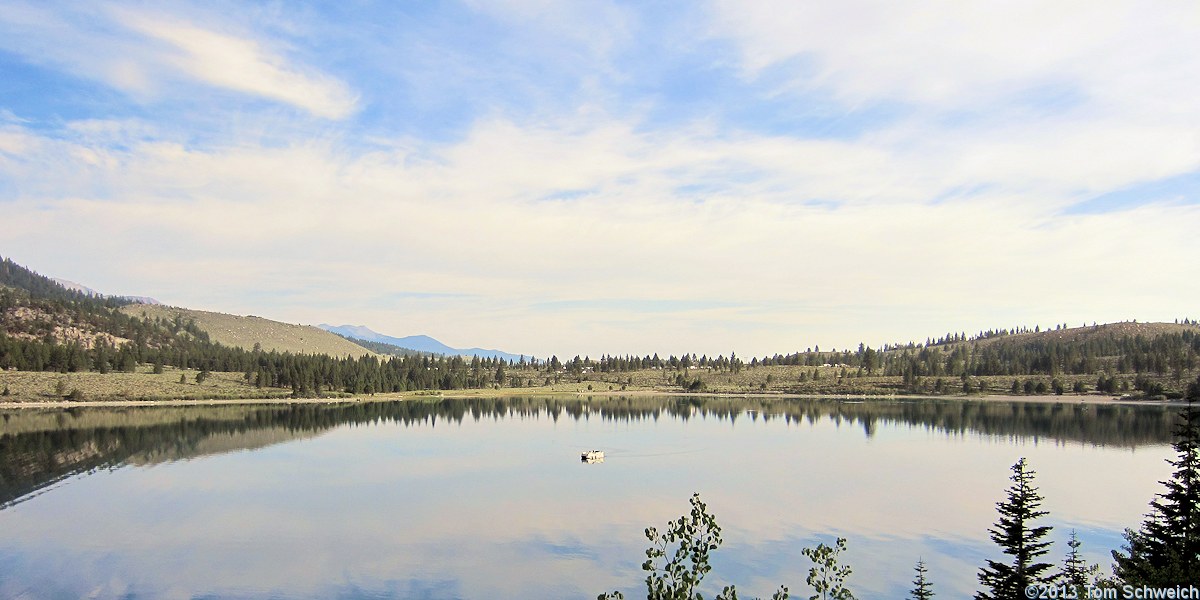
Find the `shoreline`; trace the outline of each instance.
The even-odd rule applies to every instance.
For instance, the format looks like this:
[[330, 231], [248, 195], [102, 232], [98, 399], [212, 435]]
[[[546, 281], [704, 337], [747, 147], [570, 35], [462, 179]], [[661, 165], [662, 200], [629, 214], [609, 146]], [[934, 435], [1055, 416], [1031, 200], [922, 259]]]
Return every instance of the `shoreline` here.
[[900, 400], [1010, 402], [1056, 404], [1170, 406], [1187, 404], [1182, 400], [1154, 400], [1095, 394], [1074, 394], [1031, 396], [1021, 395], [945, 395], [941, 396], [878, 394], [810, 394], [711, 392], [699, 393], [664, 390], [615, 390], [575, 391], [539, 388], [505, 388], [497, 389], [454, 390], [446, 392], [417, 391], [329, 398], [294, 398], [290, 397], [197, 399], [137, 400], [122, 399], [73, 401], [61, 400], [0, 401], [0, 409], [62, 409], [84, 407], [137, 407], [322, 404], [343, 404], [453, 399], [498, 398], [525, 396], [551, 397], [602, 398], [665, 396], [704, 398], [781, 400], [794, 399], [835, 400], [855, 402], [892, 401]]

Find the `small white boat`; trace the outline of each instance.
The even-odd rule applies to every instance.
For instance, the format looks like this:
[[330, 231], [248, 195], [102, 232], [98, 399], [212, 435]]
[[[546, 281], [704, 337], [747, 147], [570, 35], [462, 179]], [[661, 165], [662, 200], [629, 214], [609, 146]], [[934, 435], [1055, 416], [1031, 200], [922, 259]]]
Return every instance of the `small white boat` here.
[[591, 451], [586, 451], [581, 454], [581, 462], [593, 463], [604, 462], [604, 452], [599, 450], [589, 450]]

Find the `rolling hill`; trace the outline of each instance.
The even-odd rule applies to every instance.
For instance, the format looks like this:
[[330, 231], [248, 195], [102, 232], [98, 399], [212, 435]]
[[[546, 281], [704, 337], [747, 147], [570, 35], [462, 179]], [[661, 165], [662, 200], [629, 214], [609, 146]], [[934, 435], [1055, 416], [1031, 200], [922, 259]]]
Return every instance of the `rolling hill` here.
[[227, 346], [252, 350], [257, 343], [265, 351], [289, 352], [295, 354], [324, 354], [335, 357], [375, 355], [371, 351], [350, 341], [316, 327], [278, 322], [255, 316], [241, 316], [158, 305], [130, 304], [119, 309], [124, 313], [138, 318], [147, 317], [151, 319], [160, 318], [170, 321], [178, 317], [185, 321], [194, 320], [198, 328], [207, 333], [212, 341]]
[[1069, 344], [1084, 343], [1098, 339], [1151, 338], [1169, 334], [1200, 333], [1200, 325], [1190, 321], [1181, 323], [1123, 321], [1118, 322], [1032, 331], [1008, 332], [987, 336], [964, 337], [960, 340], [948, 339], [951, 334], [932, 342], [929, 346], [941, 346], [952, 347], [957, 344], [977, 344], [980, 348], [1002, 343], [1039, 344], [1052, 343]]

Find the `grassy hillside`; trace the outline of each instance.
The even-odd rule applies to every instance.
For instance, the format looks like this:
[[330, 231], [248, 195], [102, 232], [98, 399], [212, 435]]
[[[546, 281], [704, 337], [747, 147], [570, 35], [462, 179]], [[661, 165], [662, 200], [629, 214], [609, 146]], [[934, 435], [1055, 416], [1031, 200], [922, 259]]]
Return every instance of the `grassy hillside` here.
[[[556, 375], [533, 369], [511, 369], [506, 372], [510, 379], [509, 384], [529, 391], [567, 393], [650, 391], [666, 393], [683, 393], [689, 391], [725, 394], [778, 394], [852, 396], [881, 396], [915, 394], [925, 396], [965, 396], [962, 378], [955, 376], [934, 376], [925, 378], [919, 390], [906, 386], [902, 375], [859, 375], [856, 369], [836, 367], [811, 367], [784, 365], [745, 367], [737, 373], [704, 367], [683, 371], [644, 369], [616, 373], [592, 372], [574, 376], [563, 373]], [[1090, 395], [1143, 397], [1135, 387], [1136, 374], [1116, 374], [1116, 391], [1107, 394], [1096, 391], [1097, 376], [1091, 374], [1065, 375], [969, 376], [970, 396], [993, 395], [1021, 397], [1040, 397], [1050, 400], [1058, 397], [1053, 390], [1053, 380], [1061, 380], [1067, 396]], [[1145, 374], [1145, 378], [1179, 397], [1200, 371], [1190, 371], [1178, 380], [1171, 375]], [[1025, 381], [1044, 384], [1044, 391], [1024, 392]], [[1082, 387], [1081, 392], [1072, 392], [1077, 381]], [[689, 386], [697, 381], [703, 384], [690, 391]], [[1015, 380], [1020, 388], [1016, 393], [1011, 390]]]
[[207, 333], [212, 341], [226, 346], [252, 350], [257, 342], [263, 351], [289, 352], [295, 354], [324, 354], [335, 357], [373, 355], [371, 351], [339, 336], [315, 327], [284, 323], [253, 316], [241, 316], [158, 305], [144, 305], [138, 304], [125, 306], [120, 309], [123, 313], [139, 318], [147, 317], [153, 321], [156, 317], [172, 322], [177, 316], [184, 321], [193, 320], [198, 328]]
[[1178, 323], [1125, 321], [1123, 322], [1057, 329], [1049, 329], [1037, 332], [1031, 331], [1001, 335], [935, 345], [952, 346], [956, 344], [977, 344], [981, 347], [1001, 342], [1042, 343], [1052, 342], [1065, 343], [1085, 342], [1099, 338], [1130, 338], [1139, 336], [1150, 338], [1168, 334], [1200, 333], [1200, 326], [1193, 323]]
[[1121, 323], [1044, 331], [989, 332], [989, 337], [972, 338], [954, 333], [925, 345], [904, 345], [877, 352], [870, 350], [796, 353], [792, 355], [755, 358], [738, 366], [720, 357], [660, 360], [634, 357], [605, 357], [598, 361], [568, 361], [559, 369], [509, 367], [504, 373], [510, 386], [543, 386], [579, 392], [648, 389], [734, 393], [853, 394], [907, 394], [932, 395], [989, 394], [1030, 396], [1093, 392], [1116, 396], [1181, 398], [1200, 373], [1200, 326], [1190, 323]]
[[287, 389], [258, 389], [246, 382], [243, 373], [213, 372], [200, 384], [195, 379], [199, 371], [165, 367], [163, 373], [155, 374], [149, 366], [142, 366], [131, 372], [112, 372], [105, 374], [89, 371], [65, 373], [26, 371], [0, 371], [0, 387], [8, 391], [7, 395], [0, 396], [0, 402], [60, 401], [66, 395], [78, 389], [81, 400], [120, 400], [124, 401], [249, 399], [256, 398], [281, 398], [289, 396]]

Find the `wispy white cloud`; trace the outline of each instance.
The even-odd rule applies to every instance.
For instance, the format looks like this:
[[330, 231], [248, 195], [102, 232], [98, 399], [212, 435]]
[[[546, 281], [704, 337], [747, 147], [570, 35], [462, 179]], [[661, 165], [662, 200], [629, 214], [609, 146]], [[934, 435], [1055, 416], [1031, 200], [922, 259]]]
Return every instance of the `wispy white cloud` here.
[[280, 54], [267, 49], [261, 41], [236, 36], [166, 19], [154, 18], [128, 11], [120, 11], [116, 13], [119, 22], [142, 35], [167, 43], [173, 51], [159, 58], [163, 63], [177, 68], [178, 72], [210, 85], [280, 101], [306, 110], [317, 116], [336, 119], [348, 116], [356, 109], [356, 98], [345, 84], [330, 76], [292, 64]]
[[[273, 148], [251, 144], [202, 150], [153, 141], [103, 153], [79, 140], [43, 139], [21, 181], [45, 180], [29, 187], [28, 202], [11, 204], [8, 238], [25, 249], [46, 252], [72, 230], [106, 232], [89, 243], [106, 254], [127, 253], [131, 240], [155, 249], [154, 255], [92, 276], [126, 291], [158, 295], [206, 308], [277, 316], [290, 321], [361, 322], [398, 334], [427, 332], [453, 343], [496, 345], [537, 353], [652, 351], [772, 352], [810, 344], [898, 341], [951, 326], [973, 329], [1050, 319], [1054, 322], [1130, 318], [1172, 318], [1186, 309], [1182, 299], [1200, 292], [1186, 272], [1143, 268], [1161, 260], [1163, 243], [1186, 255], [1200, 251], [1189, 227], [1200, 215], [1194, 205], [1153, 205], [1111, 214], [1059, 216], [1068, 193], [1053, 186], [972, 192], [970, 202], [929, 203], [928, 199], [963, 180], [939, 178], [936, 163], [922, 167], [909, 155], [878, 148], [749, 136], [730, 139], [704, 129], [646, 133], [619, 121], [551, 123], [525, 127], [492, 119], [459, 142], [433, 145], [411, 140], [386, 150], [349, 153], [337, 138]], [[412, 291], [462, 294], [457, 302], [411, 298], [380, 307], [367, 299]], [[630, 300], [718, 303], [673, 311], [630, 311]], [[719, 181], [719, 192], [702, 197], [678, 190], [681, 181]], [[1136, 273], [1141, 279], [1139, 288], [1111, 287], [1114, 273]], [[895, 198], [888, 193], [906, 168], [923, 168]], [[588, 302], [587, 310], [542, 310], [547, 301]], [[569, 200], [546, 199], [562, 189], [588, 190]], [[804, 202], [814, 197], [848, 201], [839, 208]], [[853, 199], [857, 189], [876, 190], [879, 198]], [[750, 173], [744, 180], [732, 175], [724, 157], [736, 157], [734, 173]], [[1143, 286], [1173, 291], [1151, 296], [1137, 291]], [[855, 169], [839, 164], [859, 154]], [[75, 190], [55, 200], [54, 190]]]
[[190, 88], [176, 89], [181, 83], [198, 84], [280, 102], [326, 119], [343, 119], [358, 110], [356, 94], [342, 81], [288, 55], [286, 42], [252, 30], [252, 24], [231, 21], [210, 13], [169, 14], [140, 11], [117, 4], [94, 4], [57, 11], [40, 5], [15, 3], [0, 18], [0, 30], [4, 35], [0, 47], [28, 58], [32, 62], [52, 65], [84, 78], [97, 80], [143, 101], [191, 93]]
[[[1148, 11], [1138, 2], [952, 2], [897, 3], [866, 1], [831, 3], [798, 3], [781, 0], [747, 3], [714, 0], [712, 34], [736, 41], [742, 66], [750, 77], [779, 66], [792, 73], [796, 85], [827, 89], [848, 101], [897, 101], [958, 107], [1024, 95], [1043, 87], [1076, 88], [1088, 99], [1181, 105], [1179, 92], [1195, 88], [1194, 78], [1178, 77], [1196, 66], [1194, 30], [1200, 23], [1200, 16], [1190, 2], [1165, 2]], [[1166, 97], [1143, 97], [1150, 91], [1165, 92]]]
[[1190, 172], [1200, 167], [1200, 108], [1186, 100], [1200, 94], [1200, 45], [1193, 33], [1200, 24], [1200, 12], [1187, 2], [1163, 3], [1151, 11], [1133, 2], [976, 2], [893, 3], [867, 2], [820, 4], [769, 1], [751, 4], [714, 1], [710, 35], [733, 42], [745, 77], [773, 80], [781, 93], [799, 92], [830, 95], [850, 109], [873, 104], [901, 104], [899, 125], [884, 135], [903, 135], [917, 161], [939, 160], [965, 183], [1046, 184], [1073, 187], [1083, 193]]

